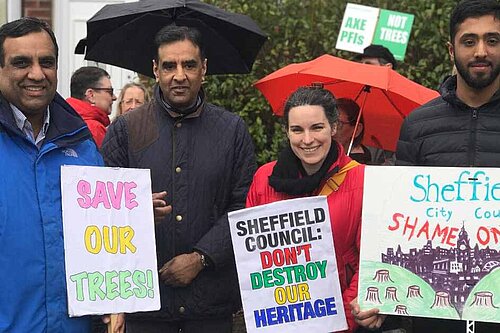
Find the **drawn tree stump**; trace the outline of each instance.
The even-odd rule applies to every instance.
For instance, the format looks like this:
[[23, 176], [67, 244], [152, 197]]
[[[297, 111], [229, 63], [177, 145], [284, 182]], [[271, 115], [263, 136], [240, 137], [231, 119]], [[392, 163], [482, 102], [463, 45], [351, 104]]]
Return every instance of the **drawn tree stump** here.
[[385, 299], [387, 300], [399, 302], [399, 301], [397, 298], [397, 288], [395, 287], [388, 287], [386, 288]]
[[472, 306], [486, 307], [497, 308], [497, 307], [493, 305], [493, 293], [488, 291], [483, 291], [479, 292], [474, 293], [474, 300], [471, 305]]
[[381, 304], [381, 302], [379, 296], [379, 289], [376, 287], [368, 287], [365, 301], [367, 301], [373, 303]]
[[416, 298], [418, 297], [423, 298], [423, 297], [420, 292], [420, 287], [417, 285], [412, 285], [408, 287], [407, 294], [406, 298]]
[[377, 270], [373, 279], [374, 280], [380, 283], [387, 282], [395, 282], [393, 281], [392, 281], [389, 274], [389, 270], [385, 269], [379, 269], [381, 270]]
[[407, 306], [403, 305], [396, 305], [395, 312], [396, 314], [403, 315], [408, 315], [407, 308]]
[[441, 308], [446, 307], [452, 307], [450, 300], [450, 296], [448, 292], [444, 291], [438, 291], [440, 292], [436, 292], [434, 302], [431, 308], [438, 307], [438, 308], [441, 307]]

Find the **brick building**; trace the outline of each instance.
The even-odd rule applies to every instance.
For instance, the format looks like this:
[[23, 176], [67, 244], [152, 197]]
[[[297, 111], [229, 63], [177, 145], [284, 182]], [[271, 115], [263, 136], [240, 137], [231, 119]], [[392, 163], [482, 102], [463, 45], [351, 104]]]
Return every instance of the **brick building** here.
[[53, 7], [52, 0], [21, 0], [21, 11], [23, 17], [30, 16], [37, 17], [46, 21], [52, 26], [52, 11]]

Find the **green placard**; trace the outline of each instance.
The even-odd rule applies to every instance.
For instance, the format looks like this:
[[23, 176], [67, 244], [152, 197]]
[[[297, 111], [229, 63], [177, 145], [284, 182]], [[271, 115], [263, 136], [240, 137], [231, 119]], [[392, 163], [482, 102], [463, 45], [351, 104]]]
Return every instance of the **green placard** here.
[[387, 47], [393, 54], [396, 59], [402, 61], [404, 58], [409, 40], [414, 17], [415, 15], [381, 9], [372, 44], [378, 44]]

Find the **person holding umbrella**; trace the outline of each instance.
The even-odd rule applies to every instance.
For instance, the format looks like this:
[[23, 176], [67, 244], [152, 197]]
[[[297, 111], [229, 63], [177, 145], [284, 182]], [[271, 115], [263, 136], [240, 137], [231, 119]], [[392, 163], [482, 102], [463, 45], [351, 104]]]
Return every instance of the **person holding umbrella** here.
[[357, 326], [347, 304], [356, 297], [357, 291], [359, 260], [359, 249], [364, 173], [364, 167], [345, 155], [344, 148], [333, 139], [338, 129], [339, 114], [333, 94], [326, 89], [315, 87], [301, 87], [294, 92], [285, 103], [284, 112], [284, 123], [288, 140], [288, 144], [280, 154], [278, 160], [265, 164], [257, 170], [247, 197], [247, 208], [287, 199], [315, 195], [326, 195], [329, 207], [339, 276], [348, 326], [348, 332], [354, 332]]
[[[448, 45], [449, 54], [457, 70], [456, 74], [448, 78], [440, 88], [441, 95], [412, 112], [404, 121], [401, 130], [396, 152], [396, 165], [479, 167], [500, 167], [500, 146], [498, 140], [500, 129], [500, 5], [497, 0], [461, 0], [453, 10], [450, 19], [450, 41]], [[414, 332], [464, 332], [466, 328], [465, 322], [461, 321], [427, 318], [412, 318]], [[386, 317], [378, 314], [378, 309], [360, 310], [359, 305], [352, 303], [352, 311], [360, 325], [371, 328], [380, 327]], [[487, 323], [475, 323], [475, 332], [482, 333], [499, 332], [499, 324]]]
[[[397, 62], [392, 53], [389, 49], [381, 45], [371, 44], [364, 49], [362, 54], [357, 57], [357, 58], [360, 63], [373, 65], [378, 66], [383, 66], [388, 67], [394, 70], [398, 69], [397, 68]], [[371, 164], [376, 165], [395, 165], [395, 156], [394, 152], [374, 147], [367, 147], [371, 155]]]
[[361, 63], [374, 65], [379, 66], [386, 66], [393, 69], [397, 69], [397, 63], [391, 51], [384, 46], [375, 44], [371, 44], [364, 49], [362, 54], [357, 56], [358, 61]]
[[371, 154], [367, 147], [365, 147], [362, 143], [364, 132], [364, 122], [358, 104], [351, 99], [341, 98], [336, 101], [339, 113], [338, 129], [334, 139], [342, 145], [348, 156], [360, 163], [365, 164], [370, 164], [371, 160]]
[[199, 30], [184, 26], [168, 25], [157, 33], [155, 39], [157, 53], [153, 63], [153, 71], [156, 78], [152, 101], [119, 117], [110, 125], [101, 150], [106, 164], [110, 166], [147, 168], [151, 170], [154, 205], [158, 207], [168, 207], [172, 209], [171, 214], [165, 214], [156, 221], [156, 242], [160, 282], [161, 310], [153, 313], [127, 314], [127, 333], [174, 332], [195, 333], [199, 332], [230, 333], [232, 328], [232, 313], [241, 307], [238, 283], [230, 235], [227, 213], [244, 207], [246, 195], [255, 169], [255, 160], [252, 140], [242, 119], [235, 114], [207, 102], [202, 86], [207, 67], [202, 37]]

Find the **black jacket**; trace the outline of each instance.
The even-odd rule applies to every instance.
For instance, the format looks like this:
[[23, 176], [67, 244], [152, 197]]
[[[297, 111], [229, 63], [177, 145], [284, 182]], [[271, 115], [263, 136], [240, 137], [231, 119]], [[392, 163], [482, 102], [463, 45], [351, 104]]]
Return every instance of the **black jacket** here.
[[245, 207], [246, 195], [256, 167], [252, 140], [242, 119], [236, 115], [216, 106], [205, 103], [195, 112], [187, 116], [174, 118], [165, 108], [159, 97], [156, 86], [156, 98], [151, 102], [118, 118], [109, 128], [101, 149], [106, 165], [151, 169], [153, 192], [167, 191], [167, 202], [172, 205], [174, 211], [156, 226], [156, 239], [158, 266], [162, 267], [167, 261], [180, 254], [189, 253], [196, 249], [206, 254], [212, 266], [200, 272], [189, 286], [181, 288], [168, 287], [160, 281], [162, 308], [159, 312], [148, 314], [161, 319], [170, 320], [196, 319], [228, 316], [239, 307], [240, 299], [227, 213]]
[[497, 91], [490, 101], [478, 108], [471, 108], [458, 99], [456, 95], [456, 75], [446, 80], [440, 90], [442, 96], [435, 99], [415, 110], [404, 120], [401, 130], [396, 153], [396, 165], [443, 166], [500, 166], [500, 147], [498, 143], [500, 139], [500, 91]]
[[[413, 111], [404, 121], [397, 146], [396, 157], [396, 165], [441, 166], [483, 166], [500, 167], [500, 103], [500, 91], [496, 92], [490, 101], [478, 108], [471, 108], [458, 99], [456, 95], [456, 76], [452, 76], [445, 81], [440, 89], [441, 96]], [[444, 332], [465, 332], [465, 321], [460, 321], [414, 317], [413, 322], [413, 332], [439, 333]], [[475, 328], [478, 333], [491, 333], [500, 331], [500, 324], [484, 323], [477, 322]]]

